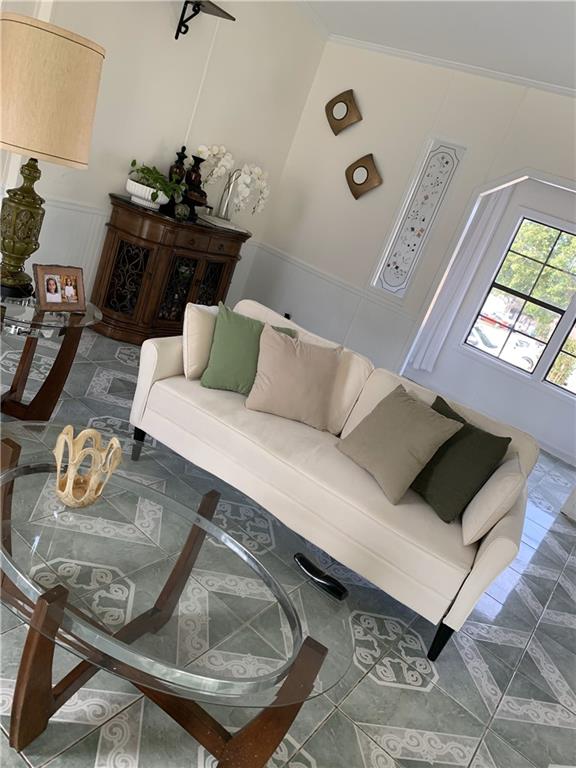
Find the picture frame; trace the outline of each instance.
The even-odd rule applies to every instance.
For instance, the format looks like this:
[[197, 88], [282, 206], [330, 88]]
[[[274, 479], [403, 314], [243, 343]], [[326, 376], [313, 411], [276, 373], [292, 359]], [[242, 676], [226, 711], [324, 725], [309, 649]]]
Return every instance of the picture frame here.
[[74, 313], [83, 313], [86, 309], [86, 303], [82, 268], [62, 265], [52, 265], [34, 264], [33, 269], [35, 284], [37, 306], [40, 310], [49, 311], [56, 311]]

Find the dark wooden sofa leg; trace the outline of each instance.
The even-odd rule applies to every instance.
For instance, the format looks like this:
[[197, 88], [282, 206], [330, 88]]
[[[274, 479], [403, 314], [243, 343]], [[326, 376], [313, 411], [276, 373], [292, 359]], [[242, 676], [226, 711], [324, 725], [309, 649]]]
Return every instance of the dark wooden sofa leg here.
[[146, 432], [138, 427], [134, 427], [133, 439], [134, 443], [133, 444], [131, 457], [133, 461], [137, 461], [139, 459], [144, 441], [146, 437]]
[[448, 626], [442, 622], [440, 622], [427, 654], [427, 658], [432, 661], [435, 661], [451, 637], [455, 630]]

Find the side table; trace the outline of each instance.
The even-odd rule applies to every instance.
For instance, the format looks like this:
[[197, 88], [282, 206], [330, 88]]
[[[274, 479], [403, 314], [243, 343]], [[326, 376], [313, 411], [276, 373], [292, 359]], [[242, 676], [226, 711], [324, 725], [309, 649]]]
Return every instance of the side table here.
[[[74, 360], [83, 329], [100, 321], [102, 317], [101, 310], [89, 303], [84, 313], [55, 312], [39, 310], [33, 298], [20, 299], [12, 298], [2, 298], [2, 334], [23, 335], [27, 337], [10, 389], [1, 398], [1, 412], [21, 420], [45, 421], [49, 420], [60, 396]], [[53, 362], [52, 367], [38, 392], [28, 403], [23, 403], [22, 398], [30, 372], [39, 337], [47, 332], [56, 333], [63, 338], [58, 352]]]

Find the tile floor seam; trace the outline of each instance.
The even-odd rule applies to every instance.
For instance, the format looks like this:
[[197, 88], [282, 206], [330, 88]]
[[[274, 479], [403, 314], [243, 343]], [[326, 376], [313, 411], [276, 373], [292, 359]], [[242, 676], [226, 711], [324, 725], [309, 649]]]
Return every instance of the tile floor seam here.
[[[491, 726], [495, 719], [498, 711], [508, 691], [515, 680], [517, 675], [528, 680], [538, 689], [556, 701], [561, 706], [565, 706], [558, 702], [555, 696], [549, 694], [538, 684], [521, 672], [519, 670], [520, 665], [526, 654], [529, 646], [534, 636], [549, 603], [554, 593], [553, 589], [544, 606], [540, 616], [535, 625], [524, 648], [522, 653], [513, 669], [513, 672], [497, 705], [489, 719], [486, 730], [491, 730]], [[555, 589], [561, 576], [568, 564], [571, 555], [569, 555], [558, 579], [554, 589]], [[498, 735], [510, 748], [515, 749], [506, 739], [498, 734]], [[524, 757], [524, 753], [519, 753]]]
[[[281, 764], [278, 768], [286, 768], [290, 762], [294, 759], [303, 748], [306, 743], [310, 740], [334, 713], [337, 709], [337, 706], [330, 700], [329, 700], [332, 705], [332, 709], [328, 712], [314, 728], [312, 732], [297, 749], [293, 755], [287, 759], [288, 760]], [[286, 735], [290, 732], [289, 730]]]
[[46, 768], [57, 758], [62, 756], [68, 751], [89, 737], [94, 735], [98, 731], [113, 720], [119, 715], [145, 697], [142, 694], [122, 707], [109, 718], [107, 720], [91, 729], [89, 732], [84, 734], [80, 737], [53, 756], [51, 756], [47, 762], [39, 763], [29, 763], [32, 768]]

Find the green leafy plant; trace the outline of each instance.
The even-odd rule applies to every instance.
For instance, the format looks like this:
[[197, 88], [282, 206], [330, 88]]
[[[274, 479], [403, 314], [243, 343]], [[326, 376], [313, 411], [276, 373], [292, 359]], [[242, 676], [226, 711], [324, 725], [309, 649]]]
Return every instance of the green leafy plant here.
[[131, 168], [129, 175], [137, 182], [154, 190], [150, 198], [155, 202], [161, 192], [169, 198], [173, 197], [178, 202], [180, 202], [187, 188], [186, 183], [174, 179], [170, 179], [154, 166], [138, 165], [135, 159], [131, 161]]

